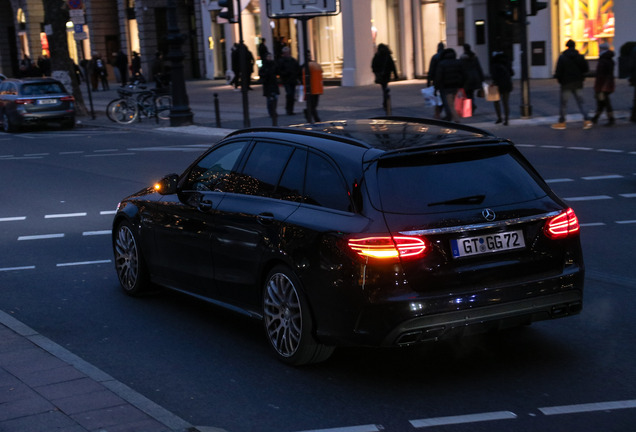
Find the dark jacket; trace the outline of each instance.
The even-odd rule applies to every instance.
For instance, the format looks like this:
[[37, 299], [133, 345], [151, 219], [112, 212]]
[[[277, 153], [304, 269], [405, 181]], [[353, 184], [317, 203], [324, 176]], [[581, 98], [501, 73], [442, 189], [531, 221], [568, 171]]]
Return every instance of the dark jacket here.
[[465, 80], [465, 76], [461, 62], [456, 56], [456, 52], [451, 48], [447, 48], [442, 53], [438, 64], [436, 70], [434, 81], [435, 88], [440, 89], [455, 89], [462, 88]]
[[507, 93], [511, 92], [513, 88], [512, 79], [514, 72], [511, 67], [506, 55], [502, 53], [493, 56], [491, 68], [491, 75], [493, 83], [498, 86], [499, 91], [502, 93]]
[[276, 63], [272, 60], [264, 60], [261, 68], [259, 74], [262, 81], [263, 96], [269, 97], [270, 96], [279, 94], [279, 88], [277, 78], [277, 68]]
[[585, 74], [590, 70], [586, 59], [574, 48], [567, 48], [559, 57], [556, 68], [555, 77], [561, 86], [562, 86], [574, 89], [579, 89], [583, 87], [583, 82], [585, 78]]
[[629, 81], [631, 86], [636, 86], [636, 45], [632, 50], [628, 58], [628, 59]]
[[615, 89], [615, 82], [614, 71], [615, 63], [613, 59], [615, 54], [612, 50], [607, 50], [600, 55], [597, 66], [594, 89], [596, 93], [602, 92], [607, 93], [613, 93]]
[[398, 78], [395, 64], [392, 58], [390, 49], [385, 44], [380, 44], [376, 53], [372, 61], [372, 70], [375, 75], [375, 83], [380, 84], [386, 84], [389, 82], [392, 74], [396, 79]]
[[468, 92], [476, 90], [482, 87], [482, 83], [484, 80], [484, 75], [479, 60], [473, 51], [463, 53], [460, 59], [464, 71], [465, 77], [463, 88]]
[[278, 72], [280, 76], [281, 82], [284, 84], [296, 84], [299, 80], [301, 71], [299, 63], [294, 57], [282, 55], [278, 62]]

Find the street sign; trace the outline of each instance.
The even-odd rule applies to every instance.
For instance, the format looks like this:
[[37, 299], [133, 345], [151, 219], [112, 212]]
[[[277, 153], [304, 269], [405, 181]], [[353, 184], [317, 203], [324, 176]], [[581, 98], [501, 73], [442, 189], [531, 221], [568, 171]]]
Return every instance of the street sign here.
[[73, 10], [74, 9], [84, 9], [83, 0], [68, 0], [68, 5], [69, 9]]
[[77, 33], [82, 33], [83, 31], [83, 25], [81, 24], [74, 24], [74, 32]]
[[273, 18], [284, 18], [286, 17], [297, 18], [330, 15], [336, 15], [340, 13], [340, 0], [267, 0], [267, 9], [268, 17]]
[[81, 25], [85, 24], [85, 17], [83, 13], [82, 15], [76, 16], [72, 16], [70, 17], [73, 24], [76, 25]]
[[87, 33], [83, 32], [75, 32], [74, 34], [74, 38], [76, 41], [89, 39]]

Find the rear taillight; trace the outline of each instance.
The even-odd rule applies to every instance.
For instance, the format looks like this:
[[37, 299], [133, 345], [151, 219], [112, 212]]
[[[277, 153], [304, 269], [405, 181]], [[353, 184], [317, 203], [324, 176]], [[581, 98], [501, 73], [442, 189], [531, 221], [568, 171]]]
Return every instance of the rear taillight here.
[[60, 98], [60, 101], [63, 101], [74, 102], [74, 97], [72, 96], [64, 96]]
[[571, 235], [578, 234], [580, 230], [580, 226], [577, 218], [572, 208], [568, 208], [567, 210], [548, 220], [544, 229], [546, 236], [552, 239], [560, 239], [565, 238]]
[[16, 104], [20, 105], [31, 104], [32, 104], [36, 101], [33, 99], [16, 99], [15, 102]]
[[348, 244], [349, 248], [364, 258], [370, 258], [382, 260], [396, 260], [400, 258], [420, 258], [424, 256], [428, 253], [429, 247], [424, 239], [420, 237], [402, 236], [370, 236], [363, 238], [357, 238], [349, 239]]

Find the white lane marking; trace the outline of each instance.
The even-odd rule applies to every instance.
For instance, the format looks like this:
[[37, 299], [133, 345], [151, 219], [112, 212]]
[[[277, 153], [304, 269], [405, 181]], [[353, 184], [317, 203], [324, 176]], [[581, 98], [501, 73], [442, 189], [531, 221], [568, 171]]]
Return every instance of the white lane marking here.
[[601, 226], [605, 226], [606, 224], [602, 222], [597, 222], [595, 223], [581, 223], [580, 226], [583, 227], [588, 227]]
[[112, 230], [102, 230], [100, 231], [91, 231], [83, 232], [82, 235], [85, 236], [107, 235], [108, 235], [112, 233]]
[[560, 406], [539, 408], [539, 409], [545, 416], [589, 412], [636, 408], [636, 400], [624, 400], [622, 401], [616, 401], [596, 403], [592, 403]]
[[558, 179], [551, 179], [545, 180], [547, 184], [548, 183], [557, 183], [568, 182], [572, 182], [575, 180], [568, 178], [562, 178]]
[[572, 150], [576, 150], [589, 151], [594, 150], [593, 148], [585, 147], [579, 147], [573, 146], [575, 147], [567, 147], [567, 149]]
[[589, 196], [575, 197], [571, 197], [563, 198], [564, 200], [569, 201], [584, 201], [603, 200], [612, 199], [612, 197], [605, 195], [600, 195], [596, 196]]
[[618, 194], [622, 197], [627, 198], [636, 198], [636, 193], [630, 193], [626, 194]]
[[2, 158], [2, 160], [29, 160], [38, 159], [42, 159], [44, 158], [39, 156], [35, 157], [31, 157], [24, 156], [20, 157], [16, 157], [6, 158]]
[[128, 153], [118, 153], [98, 154], [86, 154], [82, 156], [84, 157], [102, 157], [115, 156], [119, 156], [134, 155], [137, 153], [133, 153], [132, 152]]
[[86, 153], [83, 151], [69, 151], [65, 152], [59, 152], [59, 155], [68, 155], [77, 154], [81, 154]]
[[624, 177], [622, 175], [612, 174], [613, 175], [593, 176], [582, 177], [583, 180], [596, 180], [615, 179], [619, 179]]
[[22, 266], [20, 267], [16, 267], [0, 268], [0, 272], [17, 271], [24, 270], [28, 270], [35, 269], [35, 266]]
[[24, 216], [20, 216], [22, 217], [10, 217], [0, 218], [0, 222], [18, 221], [24, 220], [27, 218]]
[[73, 266], [88, 265], [111, 263], [111, 260], [97, 260], [95, 261], [86, 261], [80, 262], [60, 263], [56, 264], [56, 267], [64, 267]]
[[540, 147], [544, 148], [555, 149], [560, 149], [564, 148], [564, 146], [554, 145], [543, 145]]
[[118, 149], [100, 149], [98, 150], [94, 150], [95, 153], [115, 152], [120, 151], [119, 149]]
[[626, 220], [622, 221], [616, 221], [617, 224], [631, 224], [636, 223], [636, 220]]
[[324, 429], [316, 429], [301, 431], [304, 432], [379, 432], [384, 430], [384, 428], [381, 428], [376, 425], [369, 424], [371, 425], [362, 425], [358, 426], [344, 427]]
[[38, 235], [24, 236], [19, 236], [17, 241], [30, 240], [52, 239], [54, 238], [62, 238], [66, 235], [62, 233], [57, 234]]
[[116, 214], [116, 210], [110, 210], [106, 211], [100, 211], [100, 215], [111, 215]]
[[87, 216], [87, 212], [80, 212], [76, 213], [58, 214], [53, 214], [45, 215], [44, 218], [46, 219], [61, 218], [80, 217]]
[[599, 152], [617, 153], [624, 153], [624, 151], [623, 150], [611, 149], [598, 149]]
[[22, 156], [27, 157], [34, 157], [47, 156], [51, 154], [49, 153], [37, 153], [33, 154], [25, 154]]
[[501, 420], [511, 419], [515, 419], [518, 417], [515, 413], [508, 411], [497, 411], [499, 412], [494, 412], [474, 414], [454, 416], [431, 418], [427, 419], [413, 420], [410, 421], [411, 425], [416, 428], [422, 428], [446, 425], [470, 423], [477, 422]]

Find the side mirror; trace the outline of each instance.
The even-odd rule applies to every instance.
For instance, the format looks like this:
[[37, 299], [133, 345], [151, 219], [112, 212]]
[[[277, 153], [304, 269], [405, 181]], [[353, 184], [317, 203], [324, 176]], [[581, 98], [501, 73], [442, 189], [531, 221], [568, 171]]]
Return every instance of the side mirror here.
[[179, 177], [178, 174], [169, 174], [154, 184], [153, 188], [157, 192], [162, 195], [166, 195], [175, 194], [177, 191], [177, 185]]

